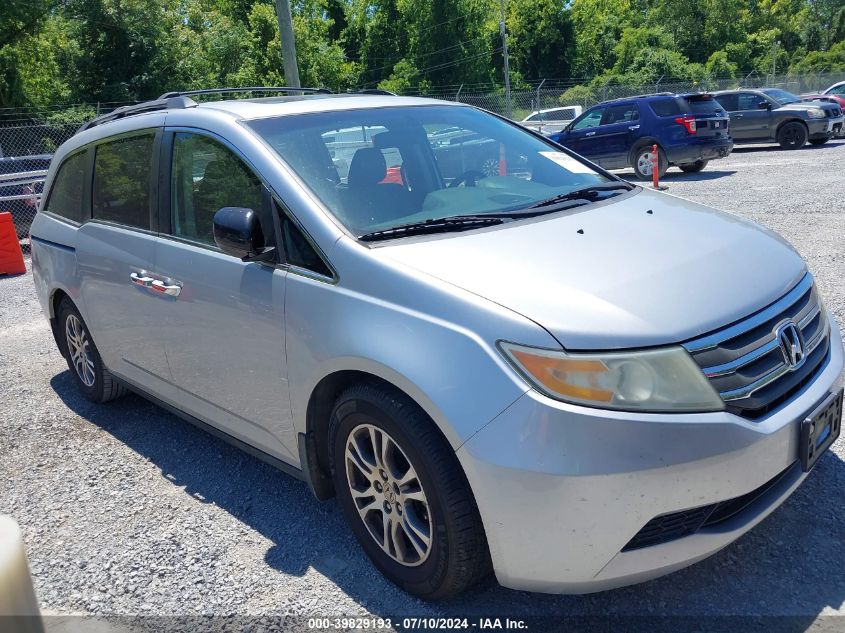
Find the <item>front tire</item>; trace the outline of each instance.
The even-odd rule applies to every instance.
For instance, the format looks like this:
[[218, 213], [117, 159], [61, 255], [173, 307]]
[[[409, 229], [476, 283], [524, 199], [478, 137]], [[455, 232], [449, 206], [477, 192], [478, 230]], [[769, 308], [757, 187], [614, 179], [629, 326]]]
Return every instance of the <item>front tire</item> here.
[[[643, 181], [651, 181], [653, 169], [652, 158], [652, 145], [641, 145], [632, 152], [632, 164], [636, 178]], [[658, 177], [662, 179], [668, 168], [668, 161], [664, 152], [658, 145]]]
[[478, 510], [468, 483], [451, 447], [424, 412], [404, 394], [378, 385], [360, 384], [347, 389], [338, 399], [331, 416], [329, 435], [331, 469], [334, 483], [346, 520], [368, 557], [387, 578], [404, 590], [425, 599], [440, 599], [457, 595], [485, 576], [490, 570], [489, 550]]
[[807, 128], [801, 123], [794, 120], [783, 125], [779, 130], [777, 136], [777, 140], [782, 149], [789, 150], [799, 149], [806, 144], [808, 135]]
[[694, 173], [702, 171], [707, 165], [709, 161], [705, 160], [700, 160], [690, 164], [680, 165], [678, 166], [683, 172], [688, 173]]
[[63, 352], [75, 384], [84, 397], [94, 402], [103, 403], [114, 400], [126, 394], [128, 390], [117, 381], [105, 366], [97, 348], [79, 311], [68, 298], [64, 298], [60, 304], [58, 312], [59, 329]]

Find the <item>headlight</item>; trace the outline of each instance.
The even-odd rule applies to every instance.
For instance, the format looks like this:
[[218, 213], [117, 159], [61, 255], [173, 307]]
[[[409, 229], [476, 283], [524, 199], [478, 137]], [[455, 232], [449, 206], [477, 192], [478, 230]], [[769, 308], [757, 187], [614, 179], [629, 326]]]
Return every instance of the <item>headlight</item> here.
[[825, 118], [825, 111], [821, 109], [811, 109], [807, 111], [809, 118], [818, 119]]
[[669, 347], [650, 350], [597, 353], [573, 353], [529, 347], [500, 341], [500, 347], [506, 357], [531, 385], [550, 397], [566, 402], [610, 409], [638, 411], [715, 411], [724, 409], [724, 402], [686, 351], [680, 347]]

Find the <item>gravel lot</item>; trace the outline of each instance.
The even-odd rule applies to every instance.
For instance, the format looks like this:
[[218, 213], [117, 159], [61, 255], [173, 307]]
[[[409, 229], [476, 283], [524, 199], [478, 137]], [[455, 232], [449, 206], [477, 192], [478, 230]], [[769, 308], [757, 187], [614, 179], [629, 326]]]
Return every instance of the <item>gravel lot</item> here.
[[[336, 502], [317, 503], [303, 485], [135, 396], [102, 407], [79, 398], [36, 302], [30, 274], [12, 278], [0, 277], [0, 513], [9, 513], [22, 524], [36, 587], [44, 612], [58, 614], [177, 614], [434, 615], [584, 616], [597, 615], [790, 615], [799, 631], [808, 628], [819, 615], [845, 614], [845, 444], [841, 438], [791, 500], [753, 531], [712, 558], [667, 577], [641, 585], [590, 596], [550, 596], [509, 591], [491, 582], [449, 604], [428, 605], [393, 588], [367, 561], [345, 526]], [[845, 324], [845, 141], [788, 153], [773, 147], [742, 149], [690, 176], [672, 168], [665, 179], [669, 192], [751, 218], [781, 233], [805, 255], [828, 307]], [[845, 619], [821, 618], [813, 628], [845, 631]]]

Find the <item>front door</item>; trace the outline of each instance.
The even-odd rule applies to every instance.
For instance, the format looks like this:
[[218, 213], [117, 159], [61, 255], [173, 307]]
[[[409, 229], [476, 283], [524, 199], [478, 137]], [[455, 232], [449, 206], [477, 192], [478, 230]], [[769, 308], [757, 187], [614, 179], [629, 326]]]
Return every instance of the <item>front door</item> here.
[[573, 123], [561, 137], [560, 143], [577, 153], [591, 160], [597, 160], [601, 145], [595, 141], [598, 129], [606, 108], [602, 106], [591, 109], [573, 122]]
[[758, 94], [749, 92], [737, 93], [737, 106], [735, 111], [730, 112], [731, 126], [731, 134], [735, 141], [756, 141], [769, 139], [772, 132], [770, 125], [772, 114], [771, 110], [759, 107], [761, 103], [768, 100]]
[[[235, 437], [285, 461], [296, 463], [296, 439], [292, 427], [286, 369], [284, 304], [287, 272], [269, 264], [244, 262], [222, 252], [214, 243], [213, 214], [222, 207], [246, 207], [261, 213], [269, 201], [269, 194], [253, 171], [223, 141], [198, 132], [168, 131], [165, 143], [171, 144], [169, 214], [162, 219], [162, 238], [158, 247], [155, 273], [174, 290], [159, 306], [160, 332], [174, 382], [180, 393], [178, 406]], [[273, 220], [269, 215], [261, 220], [269, 243], [274, 240]]]

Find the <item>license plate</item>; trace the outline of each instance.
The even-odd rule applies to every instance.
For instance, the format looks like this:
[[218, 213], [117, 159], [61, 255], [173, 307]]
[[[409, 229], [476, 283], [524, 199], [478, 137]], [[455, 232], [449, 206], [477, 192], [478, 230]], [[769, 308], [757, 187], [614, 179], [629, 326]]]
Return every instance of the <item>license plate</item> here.
[[799, 451], [803, 469], [806, 472], [810, 470], [819, 458], [840, 435], [843, 406], [843, 389], [837, 393], [831, 394], [801, 422]]

